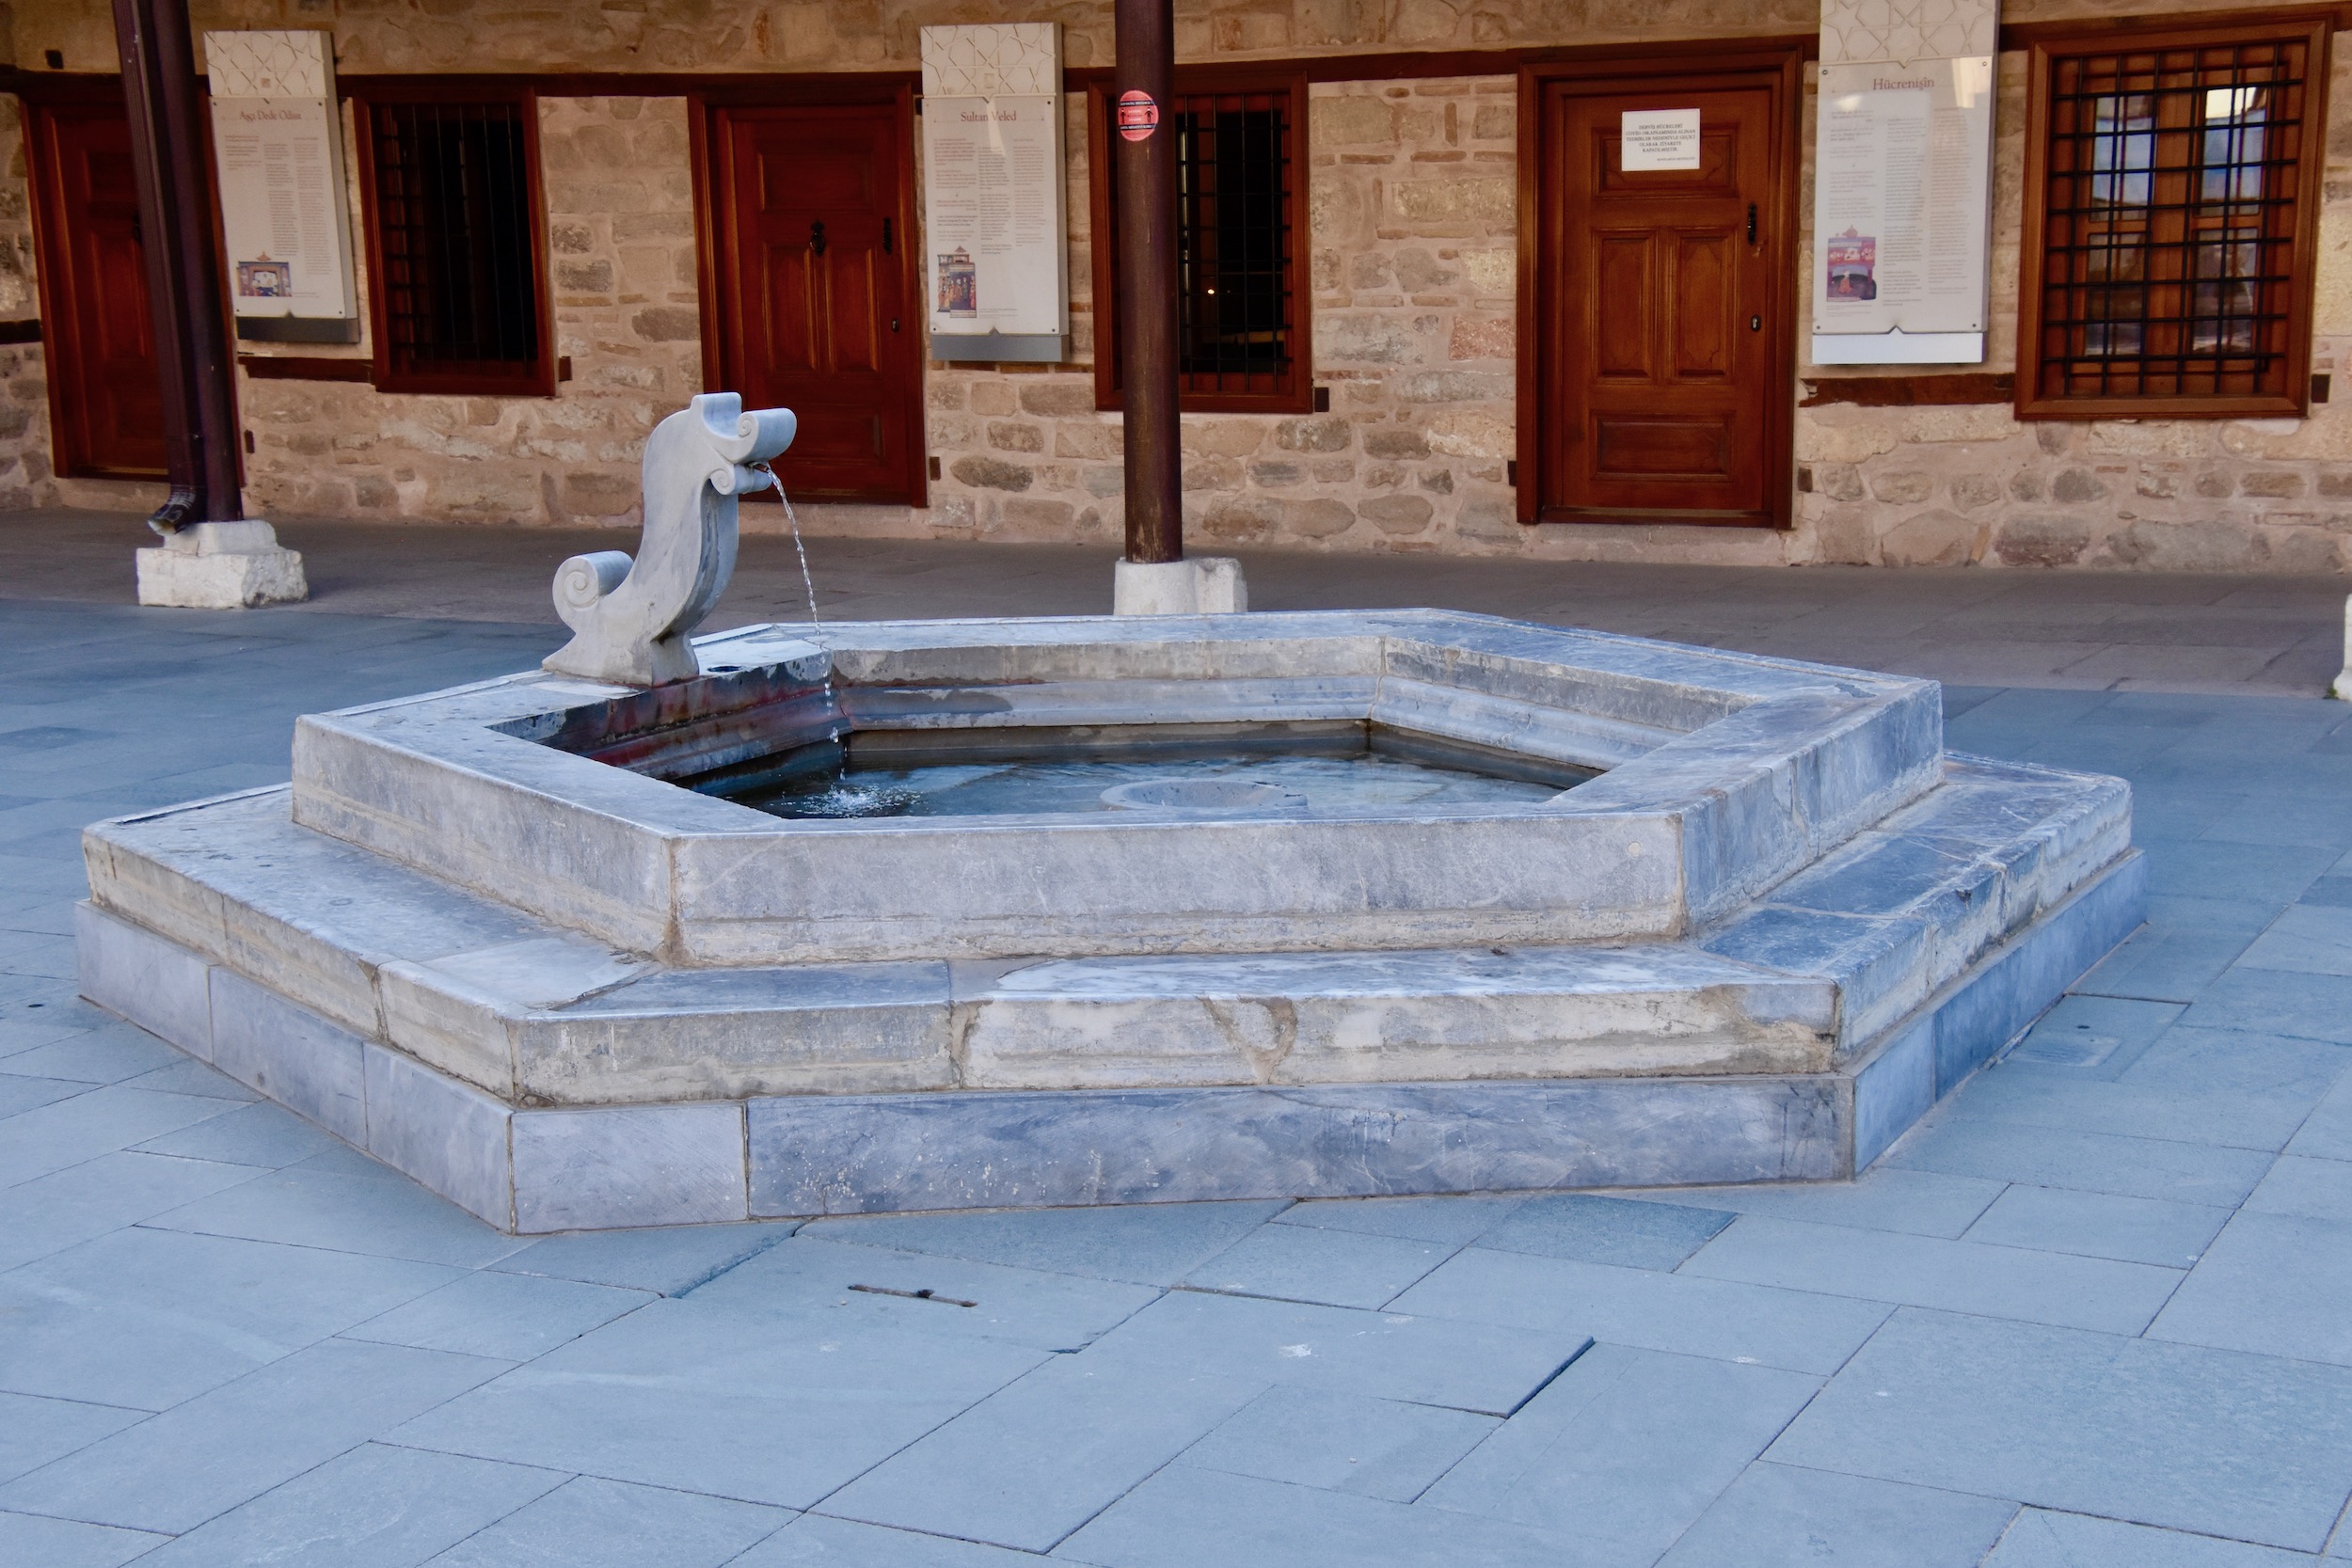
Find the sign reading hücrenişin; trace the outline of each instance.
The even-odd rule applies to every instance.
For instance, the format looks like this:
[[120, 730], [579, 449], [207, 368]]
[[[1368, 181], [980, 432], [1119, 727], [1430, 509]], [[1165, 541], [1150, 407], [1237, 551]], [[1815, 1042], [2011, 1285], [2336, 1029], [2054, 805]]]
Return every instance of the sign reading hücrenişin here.
[[933, 355], [941, 357], [1060, 358], [1068, 329], [1058, 25], [1027, 24], [923, 28], [925, 240]]
[[1986, 322], [1986, 246], [1992, 122], [1992, 59], [1984, 57], [1825, 65], [1821, 68], [1812, 289], [1816, 363], [1841, 362], [1838, 338], [1855, 335], [1977, 335], [1974, 358], [1979, 358]]
[[295, 317], [355, 320], [356, 307], [340, 114], [335, 97], [327, 33], [315, 31], [207, 32], [205, 40], [223, 224], [233, 310], [239, 318]]

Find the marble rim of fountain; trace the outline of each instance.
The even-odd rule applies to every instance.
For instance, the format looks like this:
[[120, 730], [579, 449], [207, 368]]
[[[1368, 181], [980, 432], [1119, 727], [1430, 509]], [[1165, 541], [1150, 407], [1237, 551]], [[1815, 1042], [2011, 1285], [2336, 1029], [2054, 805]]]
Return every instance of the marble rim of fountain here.
[[[760, 626], [698, 640], [705, 675], [646, 693], [539, 672], [301, 720], [294, 741], [294, 820], [618, 945], [687, 965], [1167, 952], [1356, 950], [1444, 945], [1467, 927], [1504, 943], [1667, 939], [1740, 905], [1931, 787], [1942, 757], [1940, 691], [1934, 683], [1440, 610], [1202, 617], [842, 624], [822, 629]], [[683, 771], [821, 736], [828, 724], [866, 731], [1325, 724], [1351, 721], [1543, 765], [1604, 770], [1589, 783], [1543, 801], [1421, 808], [1387, 806], [1220, 816], [1150, 808], [1085, 816], [784, 820], [561, 747], [634, 749], [634, 766]]]

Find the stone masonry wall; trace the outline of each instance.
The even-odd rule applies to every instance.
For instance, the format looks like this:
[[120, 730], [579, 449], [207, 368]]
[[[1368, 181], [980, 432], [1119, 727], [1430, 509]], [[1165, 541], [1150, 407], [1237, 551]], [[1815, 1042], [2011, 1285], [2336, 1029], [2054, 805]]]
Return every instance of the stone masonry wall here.
[[[36, 487], [51, 476], [51, 450], [47, 390], [42, 344], [0, 345], [0, 510], [36, 504]], [[22, 322], [40, 315], [21, 107], [13, 97], [0, 96], [0, 144], [9, 149], [0, 179], [0, 322]]]
[[[1327, 415], [1186, 417], [1187, 525], [1200, 546], [1255, 546], [1768, 564], [1836, 562], [2352, 570], [2352, 408], [2333, 402], [2303, 420], [2015, 421], [2005, 404], [1892, 410], [1836, 404], [1798, 409], [1791, 530], [1517, 525], [1503, 467], [1514, 451], [1517, 122], [1512, 77], [1320, 84], [1311, 90], [1307, 182], [1315, 381], [1332, 393]], [[266, 514], [508, 522], [634, 522], [637, 459], [649, 426], [700, 388], [700, 350], [685, 104], [676, 98], [541, 101], [558, 344], [574, 371], [553, 400], [392, 396], [351, 384], [243, 381], [252, 502]], [[1002, 15], [1061, 21], [1073, 66], [1108, 58], [1107, 4], [1013, 8], [986, 0], [609, 0], [601, 7], [542, 8], [518, 0], [232, 0], [196, 8], [203, 26], [332, 25], [342, 71], [853, 70], [911, 64], [921, 24]], [[819, 531], [1108, 543], [1120, 533], [1120, 425], [1093, 409], [1086, 128], [1075, 98], [1067, 140], [1074, 357], [1056, 367], [931, 365], [926, 382], [930, 451], [941, 467], [927, 507], [813, 506], [803, 514]], [[1670, 8], [1586, 0], [1180, 0], [1180, 56], [1201, 59], [1803, 32], [1817, 21], [1805, 0], [1679, 0]], [[121, 504], [145, 488], [50, 479], [38, 347], [0, 351], [0, 503]], [[2328, 373], [2352, 344], [2352, 83], [2334, 81], [2313, 370]], [[2022, 55], [2001, 60], [1989, 356], [1986, 372], [2012, 365], [2025, 87]], [[109, 14], [94, 0], [33, 0], [17, 13], [20, 58], [59, 47], [72, 70], [106, 69], [113, 55]], [[0, 184], [0, 318], [31, 312], [22, 149]], [[2011, 21], [2083, 13], [2086, 0], [2012, 0]], [[1792, 400], [1812, 377], [1918, 372], [1799, 366]], [[2152, 8], [2155, 0], [2100, 0], [2098, 10]], [[778, 527], [782, 516], [758, 507], [746, 526]]]
[[[571, 357], [572, 376], [551, 399], [379, 393], [367, 385], [241, 378], [241, 410], [257, 450], [248, 462], [248, 501], [263, 515], [532, 523], [632, 523], [637, 516], [640, 460], [650, 427], [700, 388], [701, 356], [685, 103], [677, 98], [541, 99], [539, 110], [558, 354]], [[373, 350], [366, 342], [338, 353], [364, 360]], [[320, 354], [309, 344], [282, 352]]]

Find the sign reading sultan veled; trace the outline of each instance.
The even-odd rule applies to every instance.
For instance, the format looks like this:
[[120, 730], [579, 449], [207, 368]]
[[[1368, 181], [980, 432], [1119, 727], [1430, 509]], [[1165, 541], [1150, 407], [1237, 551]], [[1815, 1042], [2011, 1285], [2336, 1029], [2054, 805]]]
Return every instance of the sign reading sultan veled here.
[[[1053, 24], [923, 28], [925, 91], [923, 117], [926, 261], [933, 352], [938, 357], [1059, 357], [1067, 334], [1063, 172], [1058, 29]], [[1027, 339], [1031, 351], [1020, 354], [1002, 345], [1003, 338]]]

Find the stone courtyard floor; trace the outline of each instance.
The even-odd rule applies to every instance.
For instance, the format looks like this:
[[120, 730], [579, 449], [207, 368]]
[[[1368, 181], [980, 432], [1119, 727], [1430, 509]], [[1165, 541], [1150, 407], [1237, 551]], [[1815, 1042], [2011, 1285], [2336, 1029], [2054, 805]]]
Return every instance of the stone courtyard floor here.
[[[2314, 695], [2333, 668], [2344, 582], [1997, 573], [1720, 572], [1253, 556], [1261, 608], [1426, 601], [1943, 675], [1953, 748], [2126, 775], [2152, 869], [2152, 921], [2033, 1030], [1852, 1184], [1647, 1194], [1203, 1205], [864, 1219], [508, 1239], [73, 994], [70, 922], [85, 821], [285, 779], [294, 716], [525, 668], [558, 642], [544, 583], [582, 534], [289, 527], [323, 592], [310, 607], [234, 613], [140, 610], [126, 602], [134, 524], [25, 514], [0, 519], [0, 1565], [165, 1564], [1009, 1568], [1038, 1557], [1111, 1568], [1400, 1565], [2272, 1568], [2352, 1548], [2352, 706]], [[810, 551], [833, 614], [1071, 613], [1108, 598], [1105, 552], [815, 541]], [[787, 613], [799, 573], [772, 540], [754, 540], [726, 619]]]

